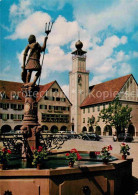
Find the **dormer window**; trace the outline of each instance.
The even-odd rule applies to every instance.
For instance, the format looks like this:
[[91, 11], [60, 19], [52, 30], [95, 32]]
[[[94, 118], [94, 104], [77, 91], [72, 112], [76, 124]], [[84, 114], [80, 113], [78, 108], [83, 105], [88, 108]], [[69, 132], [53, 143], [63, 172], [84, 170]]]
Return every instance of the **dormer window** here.
[[16, 94], [12, 94], [12, 99], [14, 99], [18, 100], [19, 98], [20, 97]]
[[52, 88], [52, 92], [58, 92], [58, 89], [56, 88]]
[[7, 97], [5, 93], [6, 92], [0, 92], [0, 95], [1, 99], [6, 99]]

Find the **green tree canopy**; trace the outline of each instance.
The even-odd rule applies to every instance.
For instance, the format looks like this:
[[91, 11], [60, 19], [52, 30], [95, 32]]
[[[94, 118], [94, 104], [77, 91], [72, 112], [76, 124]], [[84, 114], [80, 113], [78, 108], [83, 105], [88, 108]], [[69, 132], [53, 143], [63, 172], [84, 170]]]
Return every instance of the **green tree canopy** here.
[[99, 114], [99, 116], [103, 121], [104, 122], [109, 125], [114, 126], [117, 131], [117, 135], [119, 133], [127, 127], [128, 127], [129, 124], [131, 120], [131, 114], [132, 108], [129, 108], [128, 105], [124, 106], [122, 104], [119, 100], [118, 98], [116, 99], [111, 103], [110, 103], [108, 108], [104, 108]]

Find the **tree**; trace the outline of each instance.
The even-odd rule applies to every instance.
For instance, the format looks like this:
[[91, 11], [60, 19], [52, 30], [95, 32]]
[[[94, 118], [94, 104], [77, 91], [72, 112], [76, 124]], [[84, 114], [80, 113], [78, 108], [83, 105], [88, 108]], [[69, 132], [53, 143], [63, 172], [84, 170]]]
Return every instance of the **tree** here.
[[90, 129], [93, 129], [93, 126], [96, 126], [97, 122], [95, 119], [96, 118], [92, 115], [89, 119], [88, 117], [88, 122]]
[[99, 118], [100, 118], [107, 124], [115, 127], [117, 133], [117, 137], [120, 132], [125, 130], [125, 128], [127, 128], [130, 122], [132, 117], [131, 118], [131, 114], [132, 108], [129, 108], [128, 105], [124, 106], [122, 106], [122, 104], [119, 100], [118, 98], [116, 99], [111, 103], [110, 103], [108, 108], [104, 108], [99, 114]]

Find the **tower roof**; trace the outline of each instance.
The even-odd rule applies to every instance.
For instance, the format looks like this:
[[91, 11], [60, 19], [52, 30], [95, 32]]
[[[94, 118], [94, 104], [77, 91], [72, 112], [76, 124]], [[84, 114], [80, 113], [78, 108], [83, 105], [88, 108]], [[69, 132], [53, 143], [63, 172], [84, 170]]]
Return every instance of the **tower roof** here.
[[83, 44], [79, 39], [75, 44], [75, 46], [77, 50], [76, 50], [70, 54], [78, 55], [82, 56], [83, 55], [88, 52], [82, 50]]

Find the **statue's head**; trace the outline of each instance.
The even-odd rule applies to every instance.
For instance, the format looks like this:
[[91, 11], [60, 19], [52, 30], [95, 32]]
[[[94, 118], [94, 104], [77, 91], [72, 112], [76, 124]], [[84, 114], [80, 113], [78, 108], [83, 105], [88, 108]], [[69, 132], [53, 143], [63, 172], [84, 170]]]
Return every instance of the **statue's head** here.
[[34, 35], [30, 35], [28, 39], [29, 44], [36, 42], [36, 37]]

